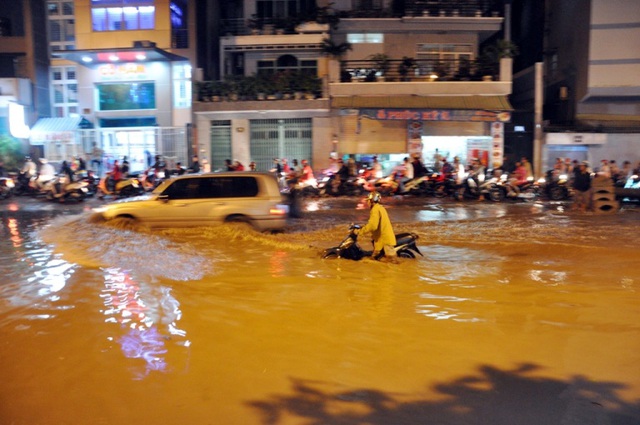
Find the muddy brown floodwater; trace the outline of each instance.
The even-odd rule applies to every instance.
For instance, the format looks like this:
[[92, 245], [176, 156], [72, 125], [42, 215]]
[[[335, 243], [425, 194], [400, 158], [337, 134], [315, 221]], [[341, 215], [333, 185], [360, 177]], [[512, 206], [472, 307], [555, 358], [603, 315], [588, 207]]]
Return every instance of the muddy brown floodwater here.
[[335, 245], [345, 236], [349, 222], [365, 222], [368, 213], [358, 199], [306, 200], [304, 218], [293, 221], [284, 234], [263, 235], [238, 225], [150, 232], [90, 222], [88, 205], [68, 206], [12, 201], [1, 204], [2, 229], [0, 245], [0, 423], [15, 425], [105, 424], [223, 424], [227, 425], [354, 424], [626, 425], [640, 424], [640, 258], [638, 251], [640, 211], [633, 207], [611, 214], [579, 214], [566, 211], [563, 204], [496, 204], [384, 199], [397, 231], [416, 231], [424, 258], [400, 259], [397, 264], [372, 261], [321, 260], [320, 250]]

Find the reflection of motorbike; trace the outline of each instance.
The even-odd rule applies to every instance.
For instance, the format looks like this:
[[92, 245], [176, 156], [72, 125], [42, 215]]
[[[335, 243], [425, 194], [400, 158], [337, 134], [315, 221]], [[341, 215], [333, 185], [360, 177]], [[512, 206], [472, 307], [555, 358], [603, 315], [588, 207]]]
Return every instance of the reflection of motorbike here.
[[5, 177], [0, 177], [0, 199], [5, 199], [10, 197], [13, 195], [13, 191], [15, 187], [15, 183], [14, 183], [13, 179]]
[[104, 198], [106, 196], [110, 196], [118, 198], [125, 198], [144, 194], [145, 191], [139, 180], [131, 177], [120, 180], [114, 184], [113, 180], [107, 175], [99, 181], [97, 192], [100, 199]]
[[[365, 257], [372, 255], [372, 251], [364, 251], [357, 242], [358, 237], [353, 231], [361, 228], [361, 226], [352, 224], [349, 228], [349, 233], [341, 243], [337, 246], [324, 250], [322, 257], [326, 259], [343, 258], [353, 260], [359, 260]], [[417, 254], [422, 255], [416, 244], [418, 237], [415, 233], [401, 233], [396, 235], [396, 244], [394, 248], [397, 256], [401, 258], [415, 258]], [[384, 251], [382, 251], [380, 257], [384, 255]]]

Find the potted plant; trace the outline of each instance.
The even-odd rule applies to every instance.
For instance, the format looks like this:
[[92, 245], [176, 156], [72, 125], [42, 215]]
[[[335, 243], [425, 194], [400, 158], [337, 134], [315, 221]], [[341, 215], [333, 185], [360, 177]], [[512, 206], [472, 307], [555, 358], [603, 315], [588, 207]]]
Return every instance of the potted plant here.
[[518, 55], [519, 51], [517, 45], [510, 41], [506, 40], [498, 40], [496, 43], [488, 45], [484, 47], [478, 61], [478, 71], [483, 79], [487, 80], [491, 80], [498, 76], [501, 59], [510, 59]]
[[352, 50], [352, 45], [348, 42], [336, 43], [329, 38], [324, 38], [322, 41], [322, 52], [326, 55], [338, 59], [345, 55], [347, 51]]
[[251, 31], [251, 35], [256, 35], [260, 34], [264, 24], [262, 19], [258, 18], [258, 16], [254, 14], [251, 17], [248, 21], [247, 25]]
[[369, 56], [368, 59], [375, 62], [375, 67], [376, 71], [380, 74], [379, 77], [385, 78], [385, 74], [388, 72], [390, 64], [390, 58], [386, 54], [382, 53], [377, 53]]
[[240, 87], [241, 84], [240, 79], [243, 76], [233, 75], [227, 75], [224, 80], [225, 94], [230, 101], [236, 101], [239, 99]]
[[402, 81], [409, 81], [408, 74], [411, 72], [418, 66], [414, 58], [404, 56], [401, 61], [398, 65], [398, 72], [400, 75]]
[[322, 88], [321, 80], [317, 76], [305, 73], [301, 73], [301, 79], [300, 81], [302, 90], [303, 90], [305, 98], [310, 99], [314, 99], [321, 90]]
[[471, 61], [465, 57], [461, 57], [458, 64], [458, 69], [456, 75], [457, 78], [462, 81], [469, 81], [471, 77]]
[[222, 81], [211, 81], [210, 84], [210, 100], [214, 102], [219, 102], [224, 93], [224, 86]]
[[437, 74], [438, 79], [444, 79], [449, 76], [450, 68], [448, 63], [440, 60], [435, 63], [433, 72], [436, 76]]

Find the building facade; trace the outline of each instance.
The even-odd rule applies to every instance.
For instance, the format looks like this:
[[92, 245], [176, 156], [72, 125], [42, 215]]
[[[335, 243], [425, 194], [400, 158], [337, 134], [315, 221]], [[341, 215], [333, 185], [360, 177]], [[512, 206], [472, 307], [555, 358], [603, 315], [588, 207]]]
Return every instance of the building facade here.
[[195, 60], [196, 45], [195, 30], [195, 10], [191, 1], [98, 1], [94, 0], [76, 1], [50, 0], [48, 4], [49, 37], [52, 55], [50, 74], [52, 106], [49, 115], [42, 115], [32, 128], [30, 140], [32, 145], [41, 146], [49, 160], [58, 161], [78, 155], [89, 157], [95, 145], [104, 151], [104, 170], [114, 160], [127, 156], [133, 171], [140, 171], [148, 167], [150, 159], [159, 154], [173, 161], [186, 163], [188, 159], [188, 126], [191, 121], [191, 70]]
[[[420, 154], [427, 161], [437, 153], [466, 160], [476, 156], [491, 166], [502, 163], [504, 123], [509, 121], [511, 108], [507, 98], [511, 92], [510, 59], [494, 45], [492, 50], [482, 48], [503, 29], [502, 9], [485, 1], [375, 2], [294, 2], [236, 0], [211, 15], [219, 17], [217, 61], [200, 61], [204, 68], [196, 75], [218, 77], [217, 81], [198, 81], [194, 101], [195, 151], [211, 162], [213, 169], [222, 167], [225, 159], [237, 159], [245, 164], [253, 160], [262, 169], [271, 169], [273, 158], [308, 159], [316, 170], [327, 167], [332, 156], [350, 156], [365, 161], [380, 154], [390, 164], [409, 154]], [[241, 76], [260, 80], [265, 76], [289, 78], [293, 74], [314, 75], [320, 82], [310, 95], [299, 101], [291, 96], [305, 89], [289, 80], [289, 86], [280, 87], [272, 80], [271, 94], [258, 101], [259, 93], [246, 93], [238, 100], [223, 89], [219, 92], [210, 88]]]
[[[24, 151], [28, 152], [28, 127], [39, 115], [48, 112], [49, 104], [48, 77], [49, 57], [47, 53], [47, 45], [45, 0], [32, 0], [20, 2], [1, 0], [0, 5], [2, 12], [0, 16], [0, 135], [21, 139], [24, 144]], [[14, 129], [12, 132], [9, 123], [13, 122]], [[21, 131], [16, 132], [15, 126], [21, 127]]]
[[[540, 12], [539, 28], [543, 29], [523, 53], [538, 52], [537, 57], [530, 56], [528, 63], [517, 63], [513, 102], [519, 111], [513, 123], [528, 131], [536, 126], [534, 92], [539, 85], [541, 95], [539, 100], [540, 116], [538, 124], [542, 130], [538, 143], [539, 156], [538, 173], [551, 169], [557, 158], [588, 161], [596, 168], [602, 159], [613, 160], [620, 164], [627, 160], [636, 165], [640, 159], [640, 46], [637, 42], [640, 31], [640, 11], [636, 0], [624, 0], [613, 2], [602, 0], [581, 0], [570, 2], [539, 2], [523, 0], [514, 2], [525, 11], [536, 7]], [[517, 43], [526, 45], [526, 32], [520, 28], [521, 33], [514, 38]], [[536, 78], [533, 62], [539, 62], [541, 71]]]

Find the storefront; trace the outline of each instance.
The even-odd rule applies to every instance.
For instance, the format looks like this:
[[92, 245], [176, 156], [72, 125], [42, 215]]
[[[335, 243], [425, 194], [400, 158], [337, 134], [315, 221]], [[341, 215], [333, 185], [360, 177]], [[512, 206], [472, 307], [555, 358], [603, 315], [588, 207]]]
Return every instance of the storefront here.
[[77, 142], [87, 156], [95, 145], [103, 149], [107, 162], [127, 156], [133, 171], [145, 169], [151, 156], [162, 155], [176, 162], [188, 163], [187, 125], [191, 120], [191, 66], [187, 59], [152, 46], [131, 48], [80, 50], [55, 53], [60, 57], [82, 65], [77, 70], [79, 111], [94, 129], [82, 131]]
[[450, 160], [456, 155], [464, 162], [476, 157], [489, 166], [501, 166], [504, 150], [504, 123], [510, 121], [512, 109], [505, 96], [396, 96], [356, 97], [337, 97], [332, 100], [332, 108], [338, 109], [340, 133], [337, 150], [341, 153], [362, 155], [382, 154], [395, 155], [420, 154], [428, 165], [437, 156], [446, 157]]

